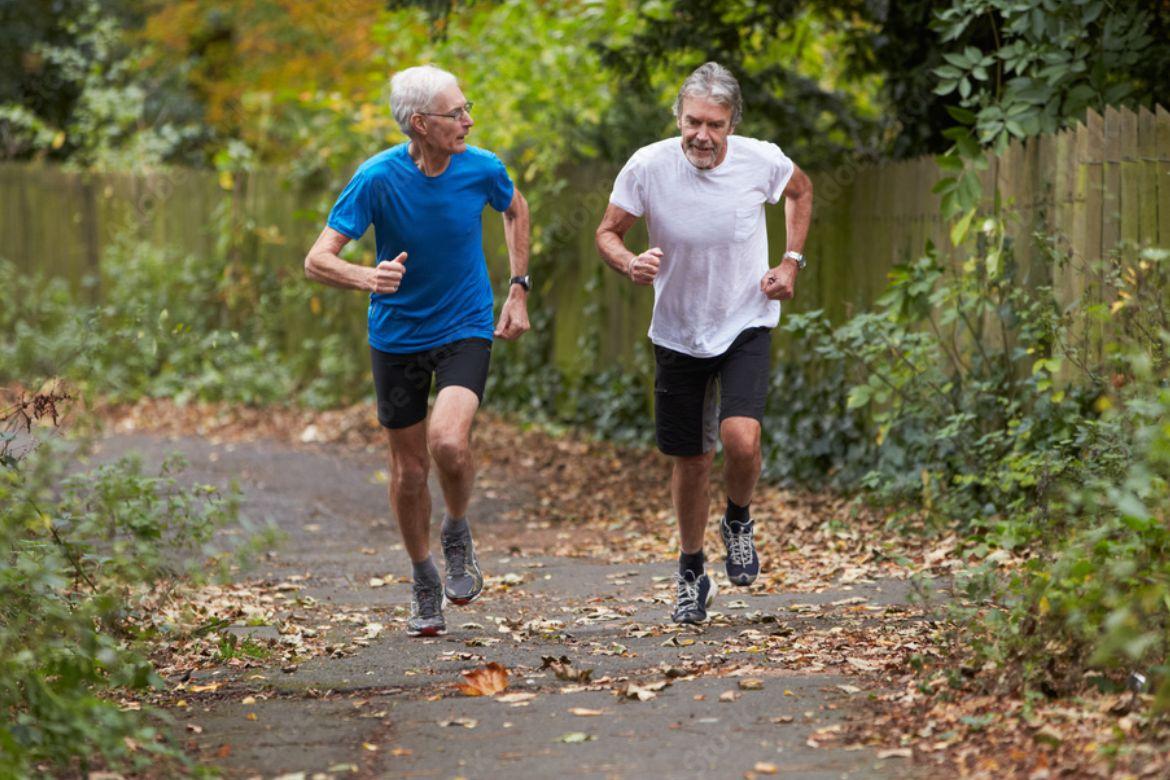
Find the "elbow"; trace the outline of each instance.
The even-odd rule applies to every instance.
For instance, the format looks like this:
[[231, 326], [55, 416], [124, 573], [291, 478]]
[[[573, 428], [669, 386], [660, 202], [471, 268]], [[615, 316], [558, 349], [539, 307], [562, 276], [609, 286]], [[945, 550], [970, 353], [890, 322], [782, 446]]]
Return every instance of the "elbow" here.
[[595, 247], [600, 255], [604, 257], [605, 236], [609, 231], [602, 226], [599, 226], [595, 232]]
[[311, 250], [305, 257], [303, 265], [305, 278], [315, 281], [316, 279], [316, 267], [315, 256]]

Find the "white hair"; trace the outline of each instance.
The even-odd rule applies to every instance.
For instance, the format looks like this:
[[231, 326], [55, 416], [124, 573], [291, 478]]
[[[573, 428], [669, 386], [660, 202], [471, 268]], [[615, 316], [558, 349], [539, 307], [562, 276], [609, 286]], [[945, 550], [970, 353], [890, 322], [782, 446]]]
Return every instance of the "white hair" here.
[[430, 109], [435, 98], [442, 91], [458, 83], [454, 75], [433, 65], [424, 65], [408, 68], [397, 73], [391, 78], [391, 94], [390, 101], [391, 111], [402, 132], [409, 136], [411, 132], [410, 119], [416, 113], [423, 113]]
[[730, 124], [734, 127], [738, 125], [742, 117], [743, 106], [741, 92], [738, 82], [728, 69], [711, 60], [698, 68], [683, 82], [673, 107], [674, 116], [679, 117], [685, 97], [702, 98], [730, 108], [732, 112]]

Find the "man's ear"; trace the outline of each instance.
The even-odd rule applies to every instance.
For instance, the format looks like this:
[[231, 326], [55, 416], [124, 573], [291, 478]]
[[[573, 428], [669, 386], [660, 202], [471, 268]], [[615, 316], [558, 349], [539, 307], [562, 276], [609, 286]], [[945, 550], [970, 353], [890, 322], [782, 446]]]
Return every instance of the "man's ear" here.
[[410, 120], [411, 126], [415, 134], [426, 136], [425, 130], [426, 126], [425, 119], [421, 114], [413, 114]]

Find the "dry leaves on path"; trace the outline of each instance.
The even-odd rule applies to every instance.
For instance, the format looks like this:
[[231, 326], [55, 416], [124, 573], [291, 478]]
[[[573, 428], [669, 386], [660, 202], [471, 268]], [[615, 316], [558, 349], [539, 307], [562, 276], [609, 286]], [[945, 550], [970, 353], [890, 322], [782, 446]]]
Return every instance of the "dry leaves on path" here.
[[507, 689], [509, 676], [508, 669], [496, 662], [492, 662], [481, 668], [460, 672], [466, 681], [457, 685], [458, 690], [468, 696], [490, 696]]

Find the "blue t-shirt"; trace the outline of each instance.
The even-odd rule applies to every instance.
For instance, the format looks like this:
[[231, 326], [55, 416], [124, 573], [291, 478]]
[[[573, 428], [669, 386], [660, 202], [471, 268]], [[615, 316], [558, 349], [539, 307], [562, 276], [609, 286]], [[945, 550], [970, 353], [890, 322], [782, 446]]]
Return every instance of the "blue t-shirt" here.
[[511, 204], [514, 187], [501, 161], [493, 153], [469, 146], [465, 152], [453, 155], [445, 172], [429, 178], [415, 166], [404, 143], [381, 152], [362, 164], [337, 200], [329, 216], [327, 226], [354, 240], [360, 239], [370, 224], [375, 225], [376, 262], [392, 260], [404, 250], [408, 254], [400, 288], [393, 294], [371, 294], [368, 315], [369, 345], [390, 354], [418, 352], [466, 338], [493, 338], [493, 298], [482, 247], [482, 213], [486, 203], [502, 213]]

